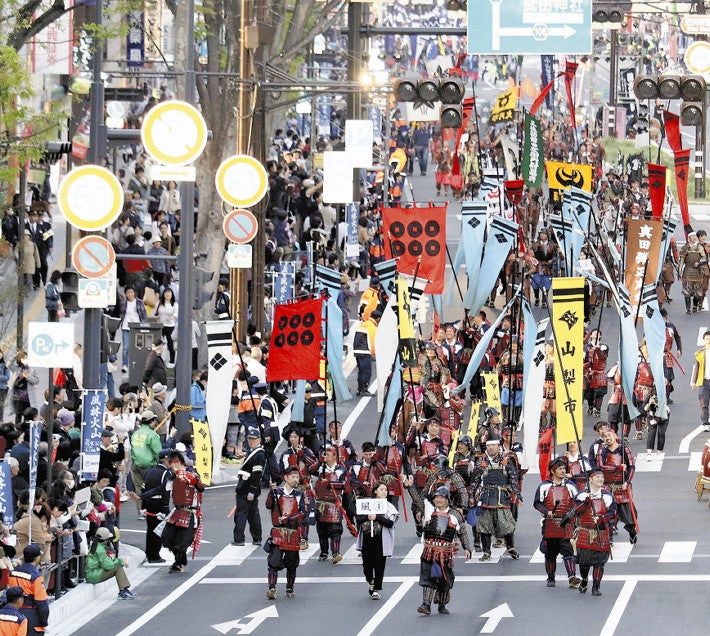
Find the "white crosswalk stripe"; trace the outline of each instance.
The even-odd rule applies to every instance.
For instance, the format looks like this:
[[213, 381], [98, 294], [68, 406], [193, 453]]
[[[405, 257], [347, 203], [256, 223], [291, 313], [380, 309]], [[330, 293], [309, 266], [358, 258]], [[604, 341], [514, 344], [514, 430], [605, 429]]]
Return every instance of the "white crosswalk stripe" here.
[[422, 550], [422, 546], [420, 543], [416, 543], [410, 550], [405, 557], [401, 562], [402, 565], [419, 563]]
[[660, 456], [655, 453], [648, 454], [644, 452], [645, 453], [639, 453], [636, 459], [636, 472], [661, 472], [665, 455]]
[[612, 548], [612, 558], [609, 562], [626, 563], [634, 546], [627, 541], [625, 541], [622, 534], [617, 536]]
[[662, 563], [691, 563], [697, 542], [693, 541], [666, 541], [657, 562]]
[[362, 560], [360, 554], [360, 553], [357, 549], [357, 543], [353, 543], [347, 550], [343, 555], [343, 559], [341, 563], [346, 564], [361, 564]]
[[701, 469], [702, 459], [702, 452], [698, 452], [692, 451], [690, 455], [688, 467], [688, 471], [696, 472]]

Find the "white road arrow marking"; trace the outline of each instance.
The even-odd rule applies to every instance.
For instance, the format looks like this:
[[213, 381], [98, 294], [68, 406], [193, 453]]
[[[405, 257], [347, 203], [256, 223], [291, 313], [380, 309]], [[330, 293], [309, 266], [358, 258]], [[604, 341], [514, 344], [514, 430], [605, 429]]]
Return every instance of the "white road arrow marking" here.
[[504, 618], [511, 618], [514, 616], [507, 603], [504, 603], [479, 616], [488, 619], [479, 633], [493, 633], [501, 620]]
[[[233, 630], [236, 630], [238, 634], [250, 634], [263, 622], [268, 618], [273, 617], [278, 617], [276, 606], [272, 605], [260, 610], [252, 613], [242, 618], [215, 625], [211, 625], [211, 627], [222, 634], [227, 634]], [[246, 622], [241, 622], [246, 619], [251, 619]]]

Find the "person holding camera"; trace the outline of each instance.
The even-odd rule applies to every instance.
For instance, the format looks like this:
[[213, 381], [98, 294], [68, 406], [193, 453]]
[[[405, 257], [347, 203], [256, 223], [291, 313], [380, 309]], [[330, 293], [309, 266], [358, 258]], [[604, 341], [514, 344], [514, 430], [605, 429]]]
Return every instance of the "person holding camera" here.
[[664, 455], [664, 449], [666, 432], [669, 422], [669, 411], [666, 405], [664, 414], [658, 413], [658, 399], [655, 390], [648, 398], [643, 405], [643, 411], [645, 412], [647, 427], [646, 448], [646, 461], [650, 462], [653, 458], [662, 459]]

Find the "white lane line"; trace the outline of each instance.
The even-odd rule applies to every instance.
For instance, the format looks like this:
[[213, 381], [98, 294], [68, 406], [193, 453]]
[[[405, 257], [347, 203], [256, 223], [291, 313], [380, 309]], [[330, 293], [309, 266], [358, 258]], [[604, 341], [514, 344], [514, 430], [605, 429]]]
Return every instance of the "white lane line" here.
[[360, 553], [357, 548], [357, 543], [354, 543], [343, 555], [342, 563], [345, 565], [352, 564], [362, 564], [362, 559]]
[[629, 580], [624, 585], [611, 611], [605, 624], [600, 633], [600, 636], [613, 636], [636, 586], [637, 581], [633, 580]]
[[358, 636], [369, 636], [374, 633], [382, 622], [398, 604], [416, 582], [411, 580], [402, 583], [358, 633]]
[[684, 437], [682, 439], [679, 446], [679, 453], [688, 453], [689, 451], [690, 444], [694, 438], [702, 432], [703, 432], [703, 427], [704, 426], [700, 425], [693, 429], [690, 433]]
[[115, 636], [130, 636], [168, 607], [205, 578], [216, 567], [222, 565], [239, 565], [259, 546], [234, 546], [228, 545], [223, 549], [209, 562], [167, 596], [153, 606], [137, 620], [120, 632]]
[[691, 563], [697, 542], [693, 541], [668, 541], [665, 542], [658, 561], [660, 563]]
[[[350, 430], [359, 417], [362, 412], [368, 404], [371, 397], [361, 397], [355, 407], [343, 424], [342, 437], [347, 438]], [[376, 391], [376, 381], [369, 386], [369, 392]]]

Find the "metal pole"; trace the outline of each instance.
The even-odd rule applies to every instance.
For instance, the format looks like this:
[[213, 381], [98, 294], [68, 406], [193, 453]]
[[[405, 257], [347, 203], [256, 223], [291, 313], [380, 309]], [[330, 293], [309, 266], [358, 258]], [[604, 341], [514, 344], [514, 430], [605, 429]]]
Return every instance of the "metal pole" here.
[[[236, 341], [245, 336], [247, 308], [246, 297], [246, 279], [245, 270], [240, 268], [230, 269], [230, 303], [231, 315], [235, 322], [234, 336]], [[238, 113], [236, 131], [236, 148], [237, 154], [248, 154], [250, 130], [249, 123], [247, 119], [251, 113], [251, 88], [247, 85], [239, 85]], [[239, 75], [243, 77], [250, 77], [250, 52], [247, 46], [247, 29], [251, 19], [252, 11], [251, 0], [241, 0], [240, 30], [241, 36], [241, 43], [239, 57]], [[257, 219], [263, 226], [263, 220]], [[258, 271], [255, 267], [254, 271]]]
[[18, 232], [18, 258], [17, 281], [18, 285], [17, 306], [16, 329], [16, 346], [18, 350], [23, 349], [24, 329], [24, 303], [27, 293], [24, 281], [24, 276], [20, 269], [19, 264], [23, 263], [24, 255], [24, 249], [23, 245], [25, 220], [26, 214], [25, 200], [26, 194], [26, 166], [24, 163], [20, 168], [19, 181]]
[[[183, 308], [178, 317], [177, 333], [179, 345], [177, 349], [176, 370], [177, 407], [176, 422], [178, 437], [191, 430], [190, 419], [190, 392], [192, 377], [192, 353], [191, 349], [193, 312], [191, 306], [195, 293], [193, 256], [194, 252], [194, 181], [184, 181], [180, 187], [182, 206], [180, 233], [180, 252], [178, 260], [178, 267], [180, 274], [180, 292]], [[195, 82], [195, 47], [194, 24], [195, 0], [188, 0], [187, 15], [187, 41], [185, 65], [184, 98], [187, 103], [194, 104]]]
[[[102, 74], [104, 46], [103, 42], [95, 47], [92, 62], [92, 81], [90, 103], [91, 110], [90, 117], [90, 141], [87, 159], [89, 164], [100, 165], [103, 152], [106, 146], [105, 127], [103, 121], [104, 99], [104, 88]], [[100, 390], [100, 365], [101, 343], [102, 313], [101, 309], [84, 309], [83, 384], [86, 390]], [[97, 0], [94, 6], [94, 23], [100, 28], [103, 22], [103, 1]], [[50, 449], [51, 453], [51, 438], [49, 438]]]
[[[54, 417], [52, 416], [53, 398], [53, 368], [48, 368], [48, 406], [46, 426], [47, 430], [47, 443], [48, 447], [47, 454], [47, 480], [44, 485], [46, 494], [49, 495], [52, 483], [53, 445], [53, 429]], [[31, 427], [28, 432], [28, 435], [31, 436]], [[31, 501], [30, 506], [35, 505]]]

